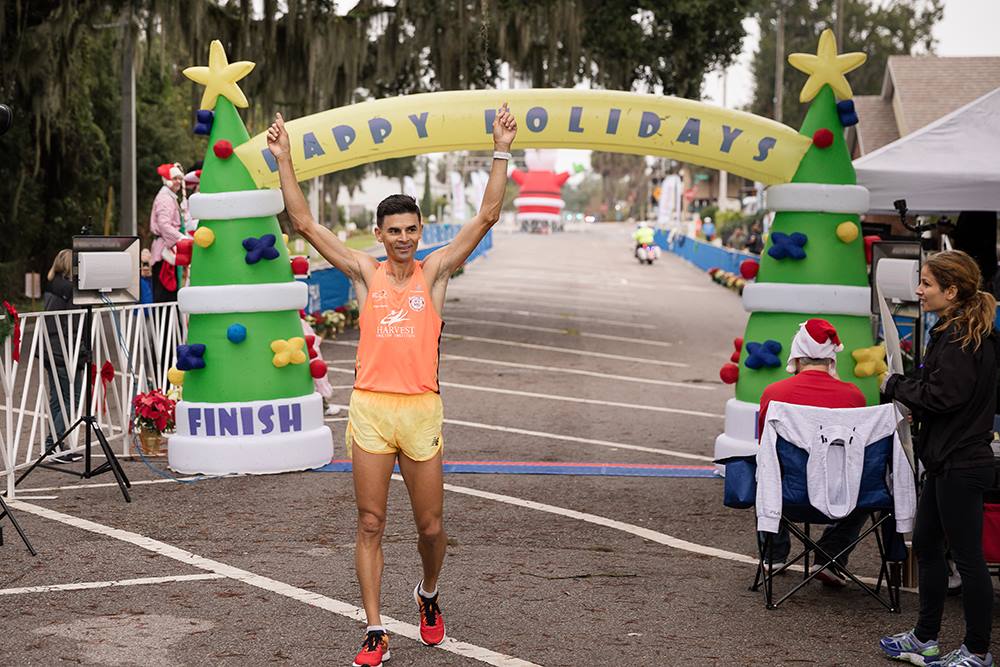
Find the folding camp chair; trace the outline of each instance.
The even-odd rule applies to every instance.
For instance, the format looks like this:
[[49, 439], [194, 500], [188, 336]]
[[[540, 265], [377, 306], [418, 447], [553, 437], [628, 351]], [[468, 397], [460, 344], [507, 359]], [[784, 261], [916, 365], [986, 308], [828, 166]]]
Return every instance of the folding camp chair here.
[[[892, 612], [899, 612], [901, 572], [898, 562], [905, 559], [905, 547], [896, 535], [893, 517], [893, 500], [887, 482], [887, 473], [892, 460], [893, 437], [889, 436], [869, 445], [865, 448], [866, 473], [862, 478], [855, 511], [864, 511], [870, 514], [871, 524], [847, 547], [837, 554], [827, 553], [810, 534], [812, 524], [827, 525], [837, 522], [813, 507], [809, 501], [806, 477], [807, 453], [779, 436], [776, 445], [782, 476], [782, 516], [779, 524], [803, 546], [801, 551], [776, 572], [769, 558], [773, 535], [768, 532], [760, 543], [758, 567], [751, 590], [764, 589], [765, 604], [768, 609], [775, 608], [802, 588], [824, 570], [833, 567]], [[879, 573], [874, 589], [837, 560], [870, 536], [874, 535], [879, 557]], [[774, 576], [800, 560], [803, 560], [803, 579], [776, 600], [773, 589]], [[810, 556], [814, 553], [823, 558], [824, 564], [810, 566]], [[887, 595], [880, 594], [884, 583]], [[800, 530], [798, 523], [805, 524]]]

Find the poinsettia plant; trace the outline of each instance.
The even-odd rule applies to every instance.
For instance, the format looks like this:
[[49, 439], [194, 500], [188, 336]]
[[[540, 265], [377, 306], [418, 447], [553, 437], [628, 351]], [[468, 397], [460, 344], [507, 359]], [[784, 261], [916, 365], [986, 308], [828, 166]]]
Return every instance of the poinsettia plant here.
[[138, 394], [133, 400], [134, 416], [134, 425], [141, 430], [150, 430], [159, 433], [174, 428], [175, 412], [175, 402], [164, 394], [158, 389]]
[[327, 310], [323, 311], [316, 311], [306, 316], [306, 321], [319, 336], [332, 338], [338, 333], [343, 332], [346, 324], [346, 317], [344, 313], [333, 310]]

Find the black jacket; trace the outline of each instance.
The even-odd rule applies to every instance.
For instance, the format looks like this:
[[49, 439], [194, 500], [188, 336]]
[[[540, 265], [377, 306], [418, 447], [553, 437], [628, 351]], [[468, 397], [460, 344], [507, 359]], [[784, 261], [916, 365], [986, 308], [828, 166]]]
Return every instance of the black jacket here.
[[[72, 301], [73, 293], [73, 286], [63, 275], [57, 275], [49, 283], [43, 296], [43, 307], [45, 311], [63, 311], [76, 309]], [[71, 333], [69, 329], [71, 324], [69, 315], [47, 316], [47, 331], [55, 363], [60, 366], [65, 366], [56, 320], [60, 321], [62, 332], [63, 340], [68, 346]], [[90, 333], [85, 331], [78, 362], [78, 367], [82, 368], [85, 354], [90, 348]], [[78, 319], [74, 317], [74, 323], [79, 323]]]
[[993, 424], [997, 403], [997, 376], [1000, 357], [1000, 340], [995, 329], [984, 339], [976, 351], [970, 346], [963, 350], [953, 328], [938, 325], [931, 332], [931, 341], [921, 368], [911, 376], [892, 375], [885, 388], [885, 397], [897, 400], [913, 410], [919, 429], [914, 451], [929, 473], [936, 474], [952, 469], [994, 465], [990, 443], [993, 438]]

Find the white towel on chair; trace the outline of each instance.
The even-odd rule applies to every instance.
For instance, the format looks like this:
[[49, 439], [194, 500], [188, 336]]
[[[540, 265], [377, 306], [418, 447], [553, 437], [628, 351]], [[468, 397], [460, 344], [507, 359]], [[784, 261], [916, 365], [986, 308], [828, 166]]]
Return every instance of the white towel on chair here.
[[842, 519], [852, 512], [856, 506], [864, 465], [865, 448], [892, 434], [892, 491], [897, 533], [911, 532], [916, 504], [914, 477], [896, 431], [903, 417], [893, 404], [861, 408], [831, 409], [772, 402], [769, 406], [757, 456], [757, 490], [756, 503], [759, 531], [774, 533], [778, 531], [782, 506], [781, 475], [776, 446], [779, 435], [791, 444], [807, 452], [806, 478], [810, 504], [831, 519]]

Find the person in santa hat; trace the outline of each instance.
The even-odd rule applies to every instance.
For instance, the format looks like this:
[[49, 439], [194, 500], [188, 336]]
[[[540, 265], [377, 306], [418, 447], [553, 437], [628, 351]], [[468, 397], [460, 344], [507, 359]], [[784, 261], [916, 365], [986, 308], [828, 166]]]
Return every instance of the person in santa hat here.
[[178, 285], [174, 247], [183, 238], [181, 210], [176, 194], [183, 189], [184, 173], [179, 163], [164, 163], [156, 169], [164, 184], [154, 199], [150, 216], [150, 231], [154, 236], [151, 251], [154, 302], [158, 303], [176, 301]]
[[[793, 338], [786, 368], [792, 377], [772, 383], [762, 392], [758, 417], [758, 435], [763, 432], [768, 406], [772, 401], [826, 408], [858, 408], [867, 406], [865, 397], [857, 386], [839, 379], [836, 368], [837, 354], [844, 349], [836, 330], [831, 323], [823, 319], [811, 319], [800, 324], [798, 331]], [[855, 511], [839, 522], [828, 526], [817, 543], [829, 554], [836, 554], [843, 550], [858, 537], [867, 519], [867, 511]], [[773, 537], [770, 559], [776, 568], [782, 566], [788, 557], [791, 545], [787, 529], [783, 529]], [[815, 576], [827, 586], [842, 587], [847, 585], [846, 578], [836, 567], [829, 567]], [[816, 566], [824, 565], [822, 553], [816, 553]], [[837, 559], [838, 564], [846, 565], [849, 552]]]
[[185, 233], [192, 236], [198, 225], [198, 220], [192, 217], [190, 213], [189, 198], [198, 192], [200, 184], [200, 177], [202, 170], [200, 167], [201, 162], [197, 162], [195, 167], [186, 173], [184, 177], [184, 194], [181, 204], [182, 216]]

